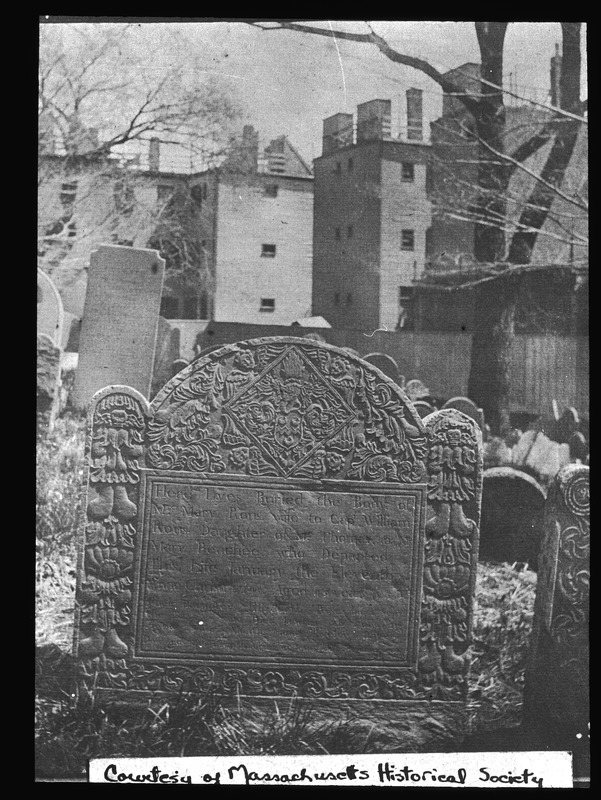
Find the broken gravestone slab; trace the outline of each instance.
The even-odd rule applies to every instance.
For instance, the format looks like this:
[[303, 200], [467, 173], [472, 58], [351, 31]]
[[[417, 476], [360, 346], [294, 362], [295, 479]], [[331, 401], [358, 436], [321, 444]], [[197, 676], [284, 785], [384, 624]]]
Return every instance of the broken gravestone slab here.
[[110, 384], [128, 384], [148, 397], [150, 393], [155, 354], [165, 262], [156, 250], [117, 246], [101, 245], [91, 256], [86, 296], [79, 343], [79, 359], [73, 394], [73, 404], [78, 408], [85, 408], [96, 391]]
[[535, 733], [542, 746], [573, 751], [576, 759], [587, 757], [590, 707], [589, 694], [589, 611], [590, 572], [590, 490], [589, 467], [582, 465], [568, 465], [558, 473], [550, 489], [545, 509], [543, 539], [541, 548], [530, 655], [524, 695], [524, 720], [526, 727]]
[[481, 438], [473, 421], [455, 410], [433, 413], [424, 424], [399, 388], [370, 365], [339, 348], [301, 338], [279, 337], [248, 341], [215, 349], [193, 362], [169, 382], [149, 405], [137, 391], [123, 386], [107, 387], [96, 395], [89, 411], [87, 485], [78, 575], [75, 651], [80, 663], [80, 687], [99, 696], [155, 698], [170, 694], [215, 692], [223, 697], [259, 700], [297, 697], [347, 708], [363, 701], [374, 715], [380, 702], [420, 708], [421, 715], [454, 714], [466, 697], [481, 492]]
[[536, 569], [542, 535], [545, 492], [533, 477], [514, 468], [505, 466], [492, 468], [484, 470], [480, 546], [480, 559], [486, 561], [514, 563], [515, 562], [527, 563], [531, 568]]

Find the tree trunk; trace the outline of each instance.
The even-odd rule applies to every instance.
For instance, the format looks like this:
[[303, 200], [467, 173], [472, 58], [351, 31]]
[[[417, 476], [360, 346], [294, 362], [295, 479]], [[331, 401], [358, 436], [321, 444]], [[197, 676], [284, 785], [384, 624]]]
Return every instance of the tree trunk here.
[[476, 290], [470, 371], [468, 386], [468, 396], [483, 409], [486, 422], [490, 425], [492, 433], [498, 434], [509, 422], [510, 375], [511, 350], [514, 334], [514, 322], [516, 303], [520, 281], [519, 276], [509, 275], [480, 285]]

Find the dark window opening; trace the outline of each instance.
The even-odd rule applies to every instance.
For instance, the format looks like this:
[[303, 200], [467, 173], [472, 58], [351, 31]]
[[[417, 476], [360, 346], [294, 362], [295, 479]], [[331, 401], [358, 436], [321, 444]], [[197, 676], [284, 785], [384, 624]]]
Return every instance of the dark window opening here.
[[168, 319], [173, 319], [177, 318], [178, 314], [178, 306], [179, 306], [177, 298], [171, 297], [163, 297], [161, 300], [160, 310], [160, 314], [163, 318]]
[[404, 305], [408, 303], [413, 299], [414, 291], [414, 287], [410, 286], [399, 286], [399, 304]]
[[334, 302], [335, 304], [339, 304], [340, 298], [340, 293], [338, 292], [337, 291], [334, 295]]
[[353, 300], [352, 297], [352, 293], [349, 292], [347, 295], [346, 299], [346, 303], [348, 304], [352, 304]]
[[352, 238], [354, 232], [352, 224], [347, 227], [347, 238]]
[[276, 253], [276, 244], [262, 244], [262, 248], [261, 257], [275, 257]]
[[191, 188], [190, 193], [193, 200], [199, 211], [202, 209], [203, 195], [202, 185], [196, 185]]
[[115, 185], [114, 190], [114, 201], [116, 210], [121, 214], [125, 216], [129, 216], [133, 213], [135, 201], [135, 196], [133, 188], [129, 185], [122, 181], [118, 181]]
[[209, 319], [209, 314], [208, 307], [209, 305], [208, 300], [208, 296], [207, 292], [202, 292], [200, 296], [199, 311], [199, 319]]
[[402, 167], [401, 178], [403, 182], [413, 182], [415, 178], [414, 164], [412, 163], [403, 162]]
[[264, 191], [265, 196], [274, 198], [278, 196], [278, 192], [279, 188], [278, 184], [269, 184], [265, 186]]
[[157, 198], [158, 202], [162, 203], [167, 202], [174, 192], [174, 188], [170, 185], [160, 184], [157, 187]]
[[75, 201], [77, 189], [77, 182], [68, 182], [66, 183], [62, 183], [61, 188], [60, 200], [63, 207], [71, 211]]
[[340, 227], [336, 227], [335, 230], [335, 238], [336, 240], [340, 240], [341, 238], [341, 231]]
[[403, 229], [401, 235], [401, 249], [407, 251], [413, 251], [415, 245], [414, 238], [414, 230], [408, 229]]
[[334, 171], [337, 174], [341, 174], [342, 170], [341, 162], [337, 161], [336, 164]]
[[348, 161], [348, 171], [351, 172], [352, 172], [354, 167], [354, 163], [352, 158], [349, 158]]
[[260, 302], [260, 312], [273, 312], [275, 309], [275, 299], [271, 298], [262, 298]]

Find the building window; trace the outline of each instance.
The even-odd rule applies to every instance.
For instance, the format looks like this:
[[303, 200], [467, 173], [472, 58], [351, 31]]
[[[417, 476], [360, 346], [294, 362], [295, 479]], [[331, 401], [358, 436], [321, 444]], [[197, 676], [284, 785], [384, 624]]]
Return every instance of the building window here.
[[340, 240], [341, 238], [341, 231], [340, 227], [336, 227], [335, 230], [335, 238], [336, 240]]
[[405, 251], [414, 251], [414, 230], [410, 229], [403, 229], [401, 235], [401, 249]]
[[414, 164], [412, 163], [404, 162], [402, 163], [401, 180], [404, 182], [414, 182], [415, 177]]
[[338, 292], [337, 291], [334, 295], [334, 302], [337, 306], [339, 304], [340, 298], [340, 293]]
[[349, 292], [347, 295], [346, 300], [347, 305], [352, 304], [353, 300], [352, 297], [352, 293]]
[[208, 188], [206, 183], [203, 183], [202, 186], [202, 198], [205, 199], [207, 198]]
[[352, 238], [354, 233], [352, 224], [347, 227], [347, 238]]
[[334, 171], [336, 174], [340, 175], [342, 171], [342, 169], [341, 162], [337, 161], [336, 164]]
[[268, 257], [273, 258], [276, 254], [276, 244], [262, 244], [262, 248], [261, 257]]
[[193, 186], [190, 190], [190, 194], [195, 204], [199, 211], [202, 209], [203, 197], [203, 188], [201, 184]]
[[279, 187], [278, 184], [267, 184], [264, 188], [264, 192], [265, 196], [274, 198], [278, 196], [278, 191]]
[[164, 297], [161, 299], [160, 310], [160, 316], [166, 319], [173, 319], [177, 318], [178, 312], [178, 302], [177, 298], [171, 297]]
[[65, 209], [72, 213], [73, 207], [75, 201], [77, 189], [77, 182], [68, 182], [63, 184], [62, 182], [60, 198], [61, 203]]
[[114, 190], [114, 200], [116, 211], [124, 216], [129, 216], [133, 213], [135, 201], [135, 194], [132, 186], [121, 180], [120, 180], [115, 183]]
[[352, 158], [349, 158], [348, 161], [348, 171], [351, 172], [352, 172], [354, 167], [354, 163]]
[[414, 292], [414, 287], [410, 286], [399, 286], [399, 304], [404, 306], [412, 301]]
[[206, 291], [203, 291], [200, 296], [200, 300], [199, 317], [201, 319], [208, 319], [209, 315], [208, 310], [209, 306], [208, 299], [208, 295]]
[[159, 184], [157, 187], [157, 200], [159, 203], [163, 203], [167, 202], [172, 195], [174, 191], [173, 186], [164, 184]]
[[273, 312], [275, 309], [275, 298], [261, 298], [260, 303], [260, 312]]

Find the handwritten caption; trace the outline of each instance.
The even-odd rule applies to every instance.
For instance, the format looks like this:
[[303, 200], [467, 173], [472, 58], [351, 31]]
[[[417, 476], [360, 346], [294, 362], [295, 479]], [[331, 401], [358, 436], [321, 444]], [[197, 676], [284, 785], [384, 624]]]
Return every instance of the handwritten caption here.
[[506, 788], [510, 786], [528, 788], [572, 788], [572, 760], [569, 752], [525, 752], [479, 753], [411, 754], [310, 756], [214, 757], [92, 759], [89, 764], [89, 783], [215, 785], [295, 785], [414, 786]]

